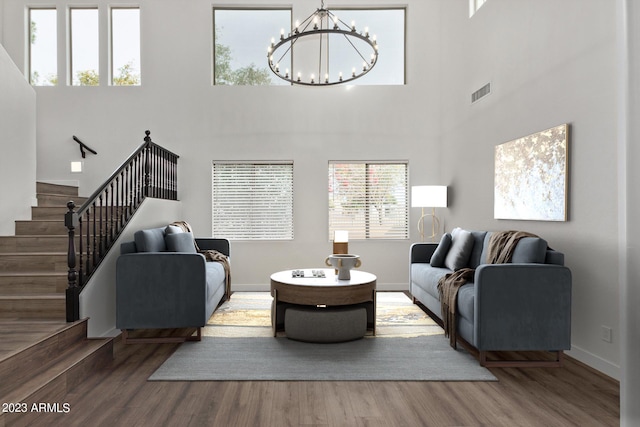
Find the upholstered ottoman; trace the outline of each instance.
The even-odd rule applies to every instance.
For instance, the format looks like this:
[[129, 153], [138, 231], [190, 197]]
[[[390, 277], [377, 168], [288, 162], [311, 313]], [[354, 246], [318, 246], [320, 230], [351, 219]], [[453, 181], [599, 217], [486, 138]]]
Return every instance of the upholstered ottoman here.
[[286, 309], [284, 317], [284, 327], [286, 335], [290, 339], [309, 342], [330, 343], [349, 341], [361, 338], [365, 335], [367, 327], [367, 312], [365, 306], [358, 306], [332, 307], [331, 308], [319, 307], [292, 306]]

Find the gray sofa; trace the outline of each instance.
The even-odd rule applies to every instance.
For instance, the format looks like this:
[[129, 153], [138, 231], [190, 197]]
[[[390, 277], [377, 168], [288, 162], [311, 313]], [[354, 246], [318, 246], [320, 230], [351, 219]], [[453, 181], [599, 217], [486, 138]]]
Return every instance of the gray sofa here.
[[[226, 273], [222, 263], [216, 262], [207, 262], [204, 255], [196, 251], [195, 240], [200, 250], [216, 250], [229, 257], [229, 241], [225, 239], [196, 238], [174, 226], [169, 226], [138, 231], [134, 235], [134, 241], [123, 243], [116, 265], [116, 328], [123, 330], [123, 341], [128, 342], [168, 342], [201, 339], [200, 328], [204, 326], [218, 305], [229, 297], [230, 291]], [[128, 330], [140, 329], [193, 328], [197, 328], [197, 337], [186, 337], [142, 339], [128, 338]]]
[[[558, 366], [562, 364], [563, 351], [571, 348], [571, 293], [572, 279], [570, 270], [564, 266], [564, 254], [548, 248], [545, 239], [528, 237], [518, 241], [510, 263], [500, 264], [486, 264], [486, 258], [489, 239], [492, 233], [484, 231], [465, 232], [471, 235], [464, 250], [460, 253], [461, 242], [447, 233], [439, 243], [416, 243], [410, 247], [410, 291], [415, 302], [419, 302], [441, 323], [442, 317], [438, 288], [438, 280], [446, 274], [464, 267], [475, 268], [474, 283], [466, 283], [458, 290], [456, 320], [458, 341], [477, 356], [483, 366]], [[487, 359], [487, 353], [497, 351], [550, 351], [555, 353], [556, 359], [539, 361], [492, 361]], [[447, 245], [447, 236], [452, 240]]]

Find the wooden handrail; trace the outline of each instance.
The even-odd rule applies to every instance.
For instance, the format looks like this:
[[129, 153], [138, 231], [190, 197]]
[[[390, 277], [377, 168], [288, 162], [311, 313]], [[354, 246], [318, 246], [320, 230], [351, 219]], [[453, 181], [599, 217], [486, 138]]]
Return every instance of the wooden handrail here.
[[[152, 142], [148, 129], [145, 133], [144, 143], [129, 156], [122, 164], [87, 200], [76, 212], [76, 204], [71, 200], [67, 205], [68, 211], [65, 215], [65, 225], [68, 230], [69, 241], [68, 248], [68, 287], [66, 292], [67, 322], [79, 321], [79, 296], [82, 289], [98, 266], [105, 257], [122, 231], [142, 202], [147, 197], [171, 200], [177, 200], [177, 160], [179, 156]], [[79, 245], [76, 251], [76, 238]]]

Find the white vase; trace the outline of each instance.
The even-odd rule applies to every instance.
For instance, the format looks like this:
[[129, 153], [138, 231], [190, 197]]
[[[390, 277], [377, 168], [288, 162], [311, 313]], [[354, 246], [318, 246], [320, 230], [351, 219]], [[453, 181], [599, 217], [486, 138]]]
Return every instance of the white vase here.
[[338, 270], [338, 280], [351, 280], [350, 271], [351, 269], [360, 267], [361, 261], [359, 255], [347, 254], [332, 254], [326, 258], [325, 263], [328, 266], [332, 266]]

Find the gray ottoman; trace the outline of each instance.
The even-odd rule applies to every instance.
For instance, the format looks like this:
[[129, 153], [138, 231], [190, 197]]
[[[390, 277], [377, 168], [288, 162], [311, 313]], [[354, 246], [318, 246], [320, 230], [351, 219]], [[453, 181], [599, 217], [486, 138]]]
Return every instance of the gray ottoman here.
[[296, 306], [286, 308], [284, 319], [284, 327], [286, 335], [290, 339], [309, 342], [330, 343], [349, 341], [361, 338], [365, 335], [367, 326], [367, 312], [365, 307], [359, 306], [331, 307], [332, 308]]

